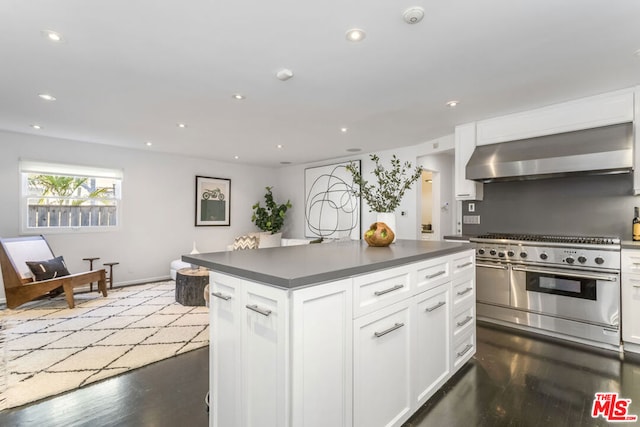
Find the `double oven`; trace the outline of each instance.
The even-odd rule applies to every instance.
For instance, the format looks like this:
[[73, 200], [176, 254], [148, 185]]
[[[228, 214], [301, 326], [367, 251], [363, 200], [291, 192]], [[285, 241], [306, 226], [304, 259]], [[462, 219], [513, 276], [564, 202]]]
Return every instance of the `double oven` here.
[[518, 326], [549, 335], [607, 348], [620, 349], [620, 241], [616, 238], [525, 235], [505, 234], [490, 234], [471, 239], [476, 245], [477, 275], [477, 313], [479, 319], [492, 322]]

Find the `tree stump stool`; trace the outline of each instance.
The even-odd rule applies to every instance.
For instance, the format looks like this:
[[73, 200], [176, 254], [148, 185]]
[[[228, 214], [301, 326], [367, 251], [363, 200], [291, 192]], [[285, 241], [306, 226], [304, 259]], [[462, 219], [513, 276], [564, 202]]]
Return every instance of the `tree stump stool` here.
[[177, 271], [176, 274], [176, 283], [175, 294], [176, 302], [186, 306], [205, 306], [204, 291], [209, 282], [209, 271], [205, 269], [184, 268]]

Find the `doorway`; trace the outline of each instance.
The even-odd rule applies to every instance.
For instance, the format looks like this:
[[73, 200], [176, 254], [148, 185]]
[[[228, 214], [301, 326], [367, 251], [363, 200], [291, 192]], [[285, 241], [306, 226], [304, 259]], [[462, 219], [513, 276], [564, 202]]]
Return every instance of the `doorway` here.
[[423, 240], [442, 240], [443, 236], [455, 234], [455, 215], [454, 190], [454, 157], [452, 153], [445, 152], [417, 158], [423, 169], [421, 179], [419, 207], [418, 211], [419, 225], [419, 238]]
[[426, 170], [422, 170], [421, 182], [422, 186], [421, 191], [421, 240], [433, 240], [434, 232], [434, 212], [433, 208], [434, 204], [433, 185], [433, 181], [434, 175], [438, 175], [438, 173]]

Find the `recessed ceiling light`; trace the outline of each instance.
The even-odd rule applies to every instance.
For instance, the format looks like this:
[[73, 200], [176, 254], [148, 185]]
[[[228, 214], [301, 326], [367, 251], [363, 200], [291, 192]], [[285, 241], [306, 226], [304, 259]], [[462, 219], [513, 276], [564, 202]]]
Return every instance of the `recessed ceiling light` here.
[[283, 148], [283, 145], [282, 144], [278, 144], [277, 143], [276, 148], [281, 149]]
[[181, 128], [185, 128], [188, 126], [184, 123], [177, 123], [177, 127]]
[[456, 107], [459, 103], [459, 101], [455, 100], [453, 100], [448, 102], [445, 104], [451, 108], [452, 108]]
[[235, 154], [234, 159], [238, 160], [240, 158], [237, 154], [236, 156]]
[[43, 128], [39, 125], [37, 124], [33, 124], [30, 126], [34, 129], [39, 130]]
[[61, 42], [63, 39], [61, 35], [61, 34], [51, 30], [45, 30], [41, 32], [43, 36], [50, 40], [51, 41], [57, 42]]
[[294, 76], [293, 72], [291, 70], [287, 69], [280, 69], [276, 74], [276, 76], [279, 80], [284, 81], [288, 80]]
[[43, 93], [42, 93], [38, 95], [41, 99], [48, 101], [55, 101], [56, 99], [55, 97], [49, 94]]
[[356, 42], [362, 41], [366, 36], [366, 33], [361, 29], [351, 29], [346, 32], [346, 36], [347, 40], [351, 41]]
[[340, 128], [340, 130], [343, 134], [344, 133], [348, 132], [348, 128], [344, 127]]
[[244, 100], [245, 98], [246, 97], [240, 94], [233, 94], [232, 97], [237, 100]]
[[363, 150], [360, 148], [350, 148], [345, 150], [348, 152], [359, 152]]
[[145, 145], [148, 147], [152, 146], [152, 142], [151, 141], [147, 141], [146, 143], [145, 141]]

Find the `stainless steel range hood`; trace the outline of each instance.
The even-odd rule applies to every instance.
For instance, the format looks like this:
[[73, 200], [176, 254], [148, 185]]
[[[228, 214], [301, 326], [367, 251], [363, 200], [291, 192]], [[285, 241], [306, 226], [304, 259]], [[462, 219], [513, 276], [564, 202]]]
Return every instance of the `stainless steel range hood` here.
[[523, 180], [565, 176], [579, 174], [627, 173], [633, 168], [633, 134], [632, 123], [619, 124], [590, 129], [476, 147], [466, 167], [466, 175], [467, 179], [485, 182]]

